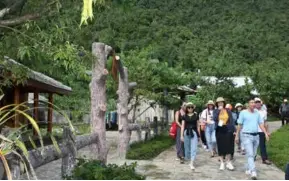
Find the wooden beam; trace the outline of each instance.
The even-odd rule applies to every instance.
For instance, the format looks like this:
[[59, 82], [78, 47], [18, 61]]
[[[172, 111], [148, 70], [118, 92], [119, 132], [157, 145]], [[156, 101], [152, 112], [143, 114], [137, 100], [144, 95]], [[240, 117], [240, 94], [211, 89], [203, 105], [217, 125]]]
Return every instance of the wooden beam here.
[[[33, 112], [33, 117], [36, 122], [40, 121], [39, 120], [38, 114], [39, 100], [39, 93], [37, 89], [35, 92], [34, 90], [34, 97]], [[36, 133], [35, 129], [33, 129], [33, 134], [36, 135], [37, 135], [37, 131]]]
[[49, 94], [48, 103], [49, 101], [48, 108], [48, 115], [47, 120], [48, 124], [47, 131], [48, 133], [52, 133], [52, 126], [53, 110], [53, 94], [51, 93]]
[[[18, 86], [17, 85], [14, 89], [14, 103], [17, 107], [20, 103], [20, 90]], [[15, 114], [15, 115], [13, 123], [13, 127], [17, 127], [17, 126], [19, 123], [19, 115], [16, 111]]]

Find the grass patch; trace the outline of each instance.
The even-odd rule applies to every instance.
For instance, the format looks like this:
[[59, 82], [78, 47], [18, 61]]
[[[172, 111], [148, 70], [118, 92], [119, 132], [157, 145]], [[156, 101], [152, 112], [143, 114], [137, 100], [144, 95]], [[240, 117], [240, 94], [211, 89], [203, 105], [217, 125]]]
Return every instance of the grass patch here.
[[289, 127], [288, 125], [281, 128], [275, 132], [271, 134], [270, 140], [267, 145], [267, 150], [269, 157], [270, 155], [270, 160], [272, 160], [276, 166], [284, 171], [286, 166], [289, 161], [289, 137]]
[[126, 156], [127, 159], [140, 160], [148, 160], [154, 158], [160, 154], [162, 152], [169, 148], [176, 143], [176, 142], [167, 135], [159, 135], [150, 140], [145, 142], [144, 141], [140, 142], [134, 143], [130, 146], [130, 148], [127, 153]]

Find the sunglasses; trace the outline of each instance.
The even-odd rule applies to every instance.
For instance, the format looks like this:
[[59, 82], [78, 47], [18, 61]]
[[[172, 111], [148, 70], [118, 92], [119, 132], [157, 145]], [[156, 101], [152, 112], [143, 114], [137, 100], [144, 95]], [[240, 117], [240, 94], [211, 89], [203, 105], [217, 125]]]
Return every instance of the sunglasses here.
[[187, 109], [194, 109], [194, 107], [187, 107]]

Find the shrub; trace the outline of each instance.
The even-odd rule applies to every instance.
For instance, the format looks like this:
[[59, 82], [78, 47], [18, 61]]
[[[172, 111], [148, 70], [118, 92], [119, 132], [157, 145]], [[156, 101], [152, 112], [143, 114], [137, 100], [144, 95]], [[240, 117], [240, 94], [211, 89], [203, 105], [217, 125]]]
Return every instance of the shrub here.
[[285, 170], [286, 165], [289, 161], [289, 137], [289, 127], [288, 125], [281, 128], [275, 132], [271, 134], [270, 140], [267, 145], [267, 148], [268, 154], [270, 158], [274, 163], [276, 166], [283, 170]]
[[114, 164], [103, 165], [100, 161], [96, 160], [89, 160], [79, 159], [78, 163], [76, 167], [72, 172], [72, 176], [64, 178], [70, 180], [143, 180], [146, 178], [145, 177], [135, 172], [136, 163], [131, 164], [129, 165], [125, 164], [121, 166]]
[[127, 159], [142, 160], [146, 160], [151, 159], [159, 155], [160, 153], [169, 148], [176, 143], [176, 142], [167, 135], [159, 135], [148, 141], [144, 142], [145, 141], [134, 143], [130, 146], [130, 148], [127, 153], [126, 156]]

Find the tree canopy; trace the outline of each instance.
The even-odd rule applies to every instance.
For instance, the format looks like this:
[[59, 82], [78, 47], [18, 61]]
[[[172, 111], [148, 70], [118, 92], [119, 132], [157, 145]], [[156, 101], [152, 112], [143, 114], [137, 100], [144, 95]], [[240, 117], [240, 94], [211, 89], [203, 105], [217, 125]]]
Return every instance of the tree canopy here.
[[[91, 43], [95, 41], [103, 42], [113, 47], [121, 56], [129, 70], [130, 80], [138, 82], [138, 87], [134, 94], [156, 98], [160, 96], [163, 88], [174, 88], [178, 85], [194, 83], [195, 73], [200, 69], [200, 75], [221, 77], [245, 75], [252, 78], [263, 99], [273, 105], [278, 104], [282, 98], [288, 95], [289, 85], [286, 77], [289, 67], [287, 58], [289, 53], [288, 44], [288, 25], [287, 20], [289, 16], [287, 1], [267, 0], [242, 1], [238, 0], [209, 1], [205, 0], [185, 0], [179, 1], [171, 0], [163, 1], [141, 0], [120, 0], [100, 1], [105, 3], [94, 7], [92, 20], [88, 20], [88, 24], [80, 27], [83, 2], [71, 0], [44, 1], [40, 4], [38, 0], [5, 1], [0, 2], [0, 55], [6, 55], [17, 60], [35, 70], [43, 72], [71, 86], [74, 91], [72, 98], [59, 98], [59, 104], [65, 107], [77, 108], [84, 108], [89, 98], [88, 86], [90, 79], [84, 72], [91, 67], [90, 57]], [[109, 86], [110, 98], [114, 100], [115, 85], [109, 77]], [[235, 90], [223, 89], [220, 94], [228, 95], [228, 90], [231, 98]], [[182, 79], [180, 75], [183, 72], [191, 72], [190, 77]], [[158, 65], [153, 64], [149, 60], [159, 60]], [[7, 24], [7, 22], [16, 19], [18, 23]], [[214, 92], [215, 88], [211, 86], [206, 91]], [[11, 10], [3, 15], [8, 6]]]

